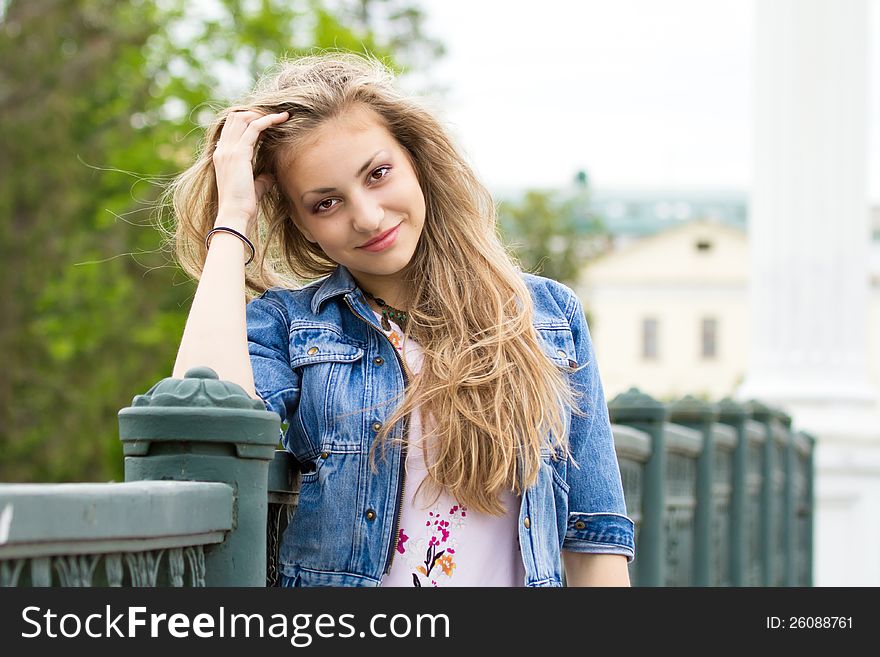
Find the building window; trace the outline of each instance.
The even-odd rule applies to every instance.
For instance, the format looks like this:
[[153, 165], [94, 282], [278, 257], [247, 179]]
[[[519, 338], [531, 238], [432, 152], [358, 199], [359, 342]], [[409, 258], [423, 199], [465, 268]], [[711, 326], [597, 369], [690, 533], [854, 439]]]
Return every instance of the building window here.
[[703, 318], [702, 322], [701, 339], [702, 344], [701, 349], [702, 358], [707, 359], [715, 358], [717, 354], [717, 336], [718, 324], [716, 318]]
[[654, 318], [645, 318], [642, 323], [642, 358], [646, 360], [656, 360], [658, 356], [658, 321]]

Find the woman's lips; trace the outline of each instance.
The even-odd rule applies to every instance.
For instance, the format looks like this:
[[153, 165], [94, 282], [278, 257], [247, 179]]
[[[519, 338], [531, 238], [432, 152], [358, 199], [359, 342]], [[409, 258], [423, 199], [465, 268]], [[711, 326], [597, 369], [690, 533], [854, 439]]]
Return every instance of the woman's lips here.
[[391, 246], [395, 242], [400, 225], [397, 226], [383, 234], [377, 239], [358, 248], [373, 252], [381, 251]]

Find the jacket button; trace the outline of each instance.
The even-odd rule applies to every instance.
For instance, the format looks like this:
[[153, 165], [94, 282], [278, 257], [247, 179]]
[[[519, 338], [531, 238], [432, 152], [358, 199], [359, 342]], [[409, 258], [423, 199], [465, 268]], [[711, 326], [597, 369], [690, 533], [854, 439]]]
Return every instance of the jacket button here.
[[383, 358], [381, 357], [375, 357], [373, 361], [375, 365], [380, 366], [385, 362]]
[[565, 351], [560, 349], [561, 350], [557, 350], [557, 355], [564, 358], [567, 358], [567, 354]]
[[380, 431], [382, 427], [382, 423], [381, 423], [377, 421], [372, 424], [372, 429], [376, 432]]
[[316, 347], [311, 347], [307, 352], [308, 355], [314, 355], [320, 350]]
[[370, 509], [368, 509], [365, 514], [367, 520], [372, 521], [376, 518], [376, 514], [374, 510]]
[[583, 521], [577, 521], [574, 525], [576, 529], [581, 530], [585, 529], [586, 525]]
[[329, 453], [327, 452], [323, 452], [319, 455], [322, 459], [326, 459], [329, 457]]
[[526, 529], [529, 529], [530, 527], [530, 520], [528, 516], [527, 515], [524, 519], [523, 523]]

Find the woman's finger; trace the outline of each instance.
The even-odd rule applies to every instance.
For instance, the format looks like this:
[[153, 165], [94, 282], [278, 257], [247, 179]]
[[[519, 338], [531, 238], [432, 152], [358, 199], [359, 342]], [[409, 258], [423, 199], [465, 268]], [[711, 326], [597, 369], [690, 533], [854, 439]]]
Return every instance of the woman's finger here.
[[237, 145], [242, 145], [253, 148], [259, 135], [263, 130], [271, 125], [283, 122], [289, 118], [288, 112], [284, 112], [264, 115], [253, 111], [240, 111], [230, 113], [225, 122], [215, 148]]
[[232, 139], [237, 140], [244, 132], [250, 122], [259, 118], [264, 115], [254, 111], [236, 111], [228, 114], [221, 129], [220, 140], [226, 139], [228, 141]]
[[244, 132], [240, 138], [239, 142], [253, 148], [261, 132], [272, 125], [280, 124], [287, 120], [289, 116], [286, 111], [280, 113], [270, 114], [249, 122]]

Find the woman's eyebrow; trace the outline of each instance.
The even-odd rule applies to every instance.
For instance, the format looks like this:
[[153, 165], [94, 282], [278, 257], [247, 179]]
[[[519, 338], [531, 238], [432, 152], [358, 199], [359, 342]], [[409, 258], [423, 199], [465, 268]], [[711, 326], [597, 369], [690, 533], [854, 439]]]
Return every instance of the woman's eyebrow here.
[[[375, 153], [357, 172], [354, 177], [359, 178], [372, 164], [377, 157], [383, 151], [381, 150]], [[327, 193], [336, 191], [336, 188], [319, 188], [311, 190], [304, 193], [301, 198], [302, 200], [307, 194], [314, 193]]]

